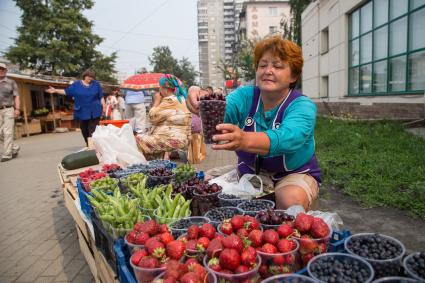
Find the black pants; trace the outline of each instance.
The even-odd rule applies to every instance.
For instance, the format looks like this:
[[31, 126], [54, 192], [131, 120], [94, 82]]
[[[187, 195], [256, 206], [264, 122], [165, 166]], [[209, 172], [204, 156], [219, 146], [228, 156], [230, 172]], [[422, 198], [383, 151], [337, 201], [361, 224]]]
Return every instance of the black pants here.
[[88, 137], [91, 137], [97, 125], [99, 124], [100, 118], [95, 118], [93, 119], [85, 120], [81, 120], [80, 123], [80, 128], [84, 139], [87, 146], [88, 146]]

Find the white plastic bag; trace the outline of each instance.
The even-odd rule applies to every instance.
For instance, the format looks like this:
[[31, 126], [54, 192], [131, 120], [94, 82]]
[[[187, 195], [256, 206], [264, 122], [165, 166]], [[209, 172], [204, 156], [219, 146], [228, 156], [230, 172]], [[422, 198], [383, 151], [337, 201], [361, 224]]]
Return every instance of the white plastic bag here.
[[[228, 194], [232, 194], [244, 198], [250, 198], [258, 196], [263, 193], [263, 183], [260, 177], [256, 175], [252, 174], [244, 174], [238, 181], [238, 175], [236, 169], [235, 169], [223, 175], [210, 180], [209, 181], [210, 184], [215, 183], [219, 185], [223, 188], [222, 192]], [[260, 188], [256, 188], [251, 184], [250, 180], [255, 177], [259, 179], [260, 183]]]
[[146, 159], [142, 153], [138, 151], [136, 141], [131, 126], [126, 123], [123, 127], [119, 128], [112, 125], [104, 126], [97, 126], [95, 131], [92, 136], [93, 143], [100, 162], [105, 164], [112, 163], [116, 163], [123, 167], [125, 167], [130, 164], [139, 163], [147, 163]]

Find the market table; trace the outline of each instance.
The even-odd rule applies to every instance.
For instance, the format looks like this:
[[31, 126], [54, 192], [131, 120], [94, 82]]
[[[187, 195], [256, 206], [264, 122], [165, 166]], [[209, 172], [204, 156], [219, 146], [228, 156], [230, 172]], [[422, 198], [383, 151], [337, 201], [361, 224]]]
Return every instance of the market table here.
[[[118, 277], [109, 264], [102, 253], [96, 248], [92, 222], [84, 216], [81, 210], [78, 195], [76, 184], [78, 174], [88, 168], [81, 168], [77, 170], [66, 170], [60, 165], [57, 166], [58, 173], [62, 186], [65, 205], [75, 222], [76, 226], [77, 234], [81, 251], [91, 271], [96, 282], [109, 283], [118, 283]], [[95, 169], [95, 165], [90, 167]]]

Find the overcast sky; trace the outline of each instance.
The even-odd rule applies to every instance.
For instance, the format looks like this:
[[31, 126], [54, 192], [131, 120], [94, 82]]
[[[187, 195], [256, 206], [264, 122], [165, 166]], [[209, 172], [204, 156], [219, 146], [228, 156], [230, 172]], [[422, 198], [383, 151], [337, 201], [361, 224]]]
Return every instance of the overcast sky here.
[[[169, 46], [175, 58], [180, 59], [184, 56], [189, 58], [192, 64], [198, 69], [197, 19], [196, 0], [96, 0], [93, 8], [84, 12], [88, 19], [94, 23], [94, 33], [104, 38], [104, 42], [98, 47], [101, 52], [108, 55], [114, 51], [118, 51], [118, 57], [115, 68], [120, 72], [130, 75], [141, 67], [153, 68], [149, 65], [148, 56], [152, 54], [154, 47], [165, 45]], [[1, 55], [13, 42], [13, 38], [17, 36], [16, 29], [20, 24], [20, 11], [12, 0], [0, 0], [0, 49]]]

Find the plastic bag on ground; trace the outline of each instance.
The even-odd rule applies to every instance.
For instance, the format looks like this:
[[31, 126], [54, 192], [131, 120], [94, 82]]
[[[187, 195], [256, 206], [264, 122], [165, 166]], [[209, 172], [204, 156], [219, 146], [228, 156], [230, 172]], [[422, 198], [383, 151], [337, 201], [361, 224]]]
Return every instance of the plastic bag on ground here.
[[92, 136], [92, 140], [99, 160], [102, 163], [116, 163], [123, 167], [125, 167], [130, 164], [139, 163], [147, 163], [146, 159], [142, 153], [138, 149], [131, 125], [126, 124], [119, 128], [112, 125], [104, 126], [97, 126], [95, 131]]
[[[223, 188], [222, 193], [235, 195], [239, 197], [246, 198], [251, 198], [259, 196], [263, 193], [263, 184], [261, 178], [253, 174], [245, 174], [238, 180], [237, 170], [234, 169], [229, 172], [225, 174], [210, 180], [209, 181], [210, 184], [215, 183], [219, 185]], [[258, 178], [260, 185], [259, 189], [253, 186], [250, 181], [253, 178]]]

